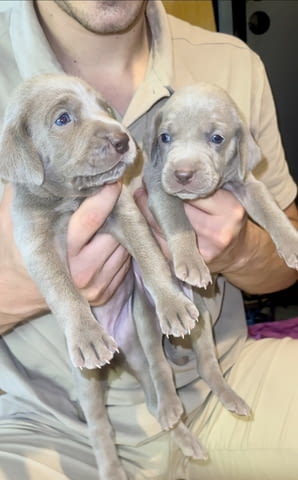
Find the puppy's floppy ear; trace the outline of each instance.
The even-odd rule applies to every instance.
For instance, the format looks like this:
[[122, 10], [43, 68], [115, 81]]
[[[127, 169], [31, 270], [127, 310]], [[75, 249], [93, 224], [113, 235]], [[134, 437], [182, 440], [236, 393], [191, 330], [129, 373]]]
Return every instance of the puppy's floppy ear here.
[[158, 111], [153, 120], [153, 124], [151, 129], [150, 134], [146, 142], [147, 146], [147, 150], [149, 158], [149, 160], [155, 168], [156, 165], [157, 166], [160, 161], [160, 151], [158, 135], [159, 127], [161, 122], [162, 116], [161, 112], [159, 111]]
[[248, 173], [262, 160], [261, 151], [254, 138], [247, 126], [243, 121], [237, 133], [238, 138], [237, 153], [237, 171], [239, 178], [243, 181]]
[[43, 166], [39, 155], [34, 146], [30, 135], [26, 126], [25, 120], [21, 112], [17, 115], [9, 115], [11, 120], [4, 119], [4, 126], [0, 140], [0, 178], [13, 183], [31, 184], [40, 186], [43, 182], [44, 176]]

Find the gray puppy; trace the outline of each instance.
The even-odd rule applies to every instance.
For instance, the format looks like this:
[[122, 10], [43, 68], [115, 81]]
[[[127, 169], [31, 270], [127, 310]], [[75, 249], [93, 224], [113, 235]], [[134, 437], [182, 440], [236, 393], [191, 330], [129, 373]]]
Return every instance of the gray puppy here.
[[[274, 202], [264, 184], [256, 179], [251, 172], [261, 158], [260, 151], [234, 102], [224, 90], [214, 85], [204, 83], [200, 83], [176, 91], [157, 113], [151, 135], [146, 141], [145, 147], [149, 157], [144, 170], [144, 180], [147, 188], [150, 207], [165, 235], [173, 260], [173, 267], [177, 277], [195, 287], [206, 287], [211, 280], [211, 275], [198, 249], [196, 235], [184, 211], [183, 200], [208, 197], [219, 188], [224, 188], [234, 193], [252, 218], [270, 233], [279, 253], [290, 267], [298, 268], [298, 233], [285, 215]], [[194, 288], [194, 299], [201, 312], [200, 326], [196, 326], [190, 333], [190, 340], [197, 359], [198, 372], [226, 408], [240, 415], [249, 416], [249, 409], [243, 400], [235, 394], [225, 382], [217, 361], [212, 332], [212, 320], [204, 303], [204, 293]]]
[[[25, 264], [64, 333], [71, 361], [74, 366], [88, 369], [81, 371], [74, 368], [83, 411], [89, 427], [91, 441], [94, 447], [101, 480], [123, 480], [127, 478], [119, 459], [113, 441], [112, 429], [105, 411], [104, 396], [107, 369], [97, 370], [109, 362], [120, 347], [119, 358], [140, 381], [144, 388], [149, 407], [166, 430], [177, 424], [174, 435], [185, 454], [199, 458], [203, 455], [199, 442], [193, 437], [180, 420], [183, 408], [175, 390], [171, 372], [163, 354], [161, 343], [161, 332], [178, 336], [189, 333], [197, 321], [198, 311], [173, 280], [170, 269], [127, 189], [123, 187], [119, 200], [100, 231], [113, 234], [127, 249], [136, 260], [145, 286], [155, 306], [156, 312], [135, 287], [133, 323], [115, 326], [114, 320], [103, 316], [108, 311], [113, 313], [116, 302], [122, 302], [128, 291], [134, 291], [134, 277], [130, 271], [123, 293], [121, 287], [108, 306], [96, 309], [99, 323], [92, 313], [88, 303], [73, 284], [66, 255], [66, 235], [69, 218], [85, 198], [95, 193], [105, 184], [114, 182], [124, 174], [126, 167], [135, 160], [136, 147], [128, 131], [111, 116], [111, 109], [91, 87], [77, 78], [59, 75], [43, 75], [27, 80], [18, 87], [5, 112], [0, 149], [0, 176], [13, 184], [15, 192], [12, 211], [15, 239]], [[160, 339], [154, 348], [154, 338]], [[151, 322], [154, 335], [150, 336]], [[156, 313], [160, 324], [156, 324]]]
[[279, 253], [290, 267], [298, 269], [298, 232], [275, 202], [264, 184], [253, 176], [252, 169], [261, 161], [261, 153], [241, 115], [239, 110], [229, 95], [221, 87], [203, 82], [177, 90], [158, 112], [148, 149], [150, 161], [145, 166], [145, 181], [149, 195], [149, 202], [152, 210], [163, 230], [173, 257], [174, 271], [178, 278], [194, 286], [205, 287], [211, 280], [210, 274], [198, 249], [196, 236], [184, 212], [183, 200], [207, 197], [220, 188], [230, 191], [239, 199], [251, 218], [269, 233]]
[[[136, 159], [136, 146], [126, 129], [111, 116], [111, 110], [95, 91], [78, 79], [61, 75], [44, 75], [27, 80], [17, 89], [6, 110], [1, 140], [0, 161], [0, 176], [14, 185], [13, 219], [16, 242], [29, 272], [39, 287], [49, 307], [64, 330], [71, 359], [75, 366], [89, 368], [101, 366], [111, 359], [117, 347], [113, 340], [94, 319], [88, 304], [72, 284], [66, 257], [66, 231], [70, 216], [85, 198], [97, 192], [104, 184], [111, 183], [122, 177], [127, 166]], [[118, 202], [100, 232], [111, 232], [128, 250], [138, 263], [146, 286], [154, 300], [162, 331], [167, 334], [181, 335], [187, 333], [195, 324], [198, 314], [197, 309], [173, 284], [169, 268], [127, 189], [124, 187]], [[154, 277], [159, 271], [159, 283]]]

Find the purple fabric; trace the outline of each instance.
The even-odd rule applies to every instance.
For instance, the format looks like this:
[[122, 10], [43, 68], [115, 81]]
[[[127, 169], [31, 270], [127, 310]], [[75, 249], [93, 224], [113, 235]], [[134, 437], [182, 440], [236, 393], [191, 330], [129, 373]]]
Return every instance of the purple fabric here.
[[259, 323], [252, 325], [248, 325], [248, 331], [250, 336], [258, 340], [264, 338], [269, 338], [267, 337], [276, 338], [290, 337], [298, 340], [298, 317], [285, 320], [269, 322]]

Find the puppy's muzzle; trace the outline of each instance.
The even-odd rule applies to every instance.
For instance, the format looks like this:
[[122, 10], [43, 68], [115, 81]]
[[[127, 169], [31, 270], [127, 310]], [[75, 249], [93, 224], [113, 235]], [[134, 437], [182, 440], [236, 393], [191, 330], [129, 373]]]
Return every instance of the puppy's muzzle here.
[[125, 132], [121, 132], [121, 133], [112, 136], [109, 140], [112, 145], [116, 151], [117, 153], [122, 154], [126, 153], [128, 151], [129, 147], [129, 137]]
[[182, 185], [186, 185], [191, 182], [192, 178], [193, 178], [194, 172], [193, 170], [175, 170], [174, 174], [178, 183]]

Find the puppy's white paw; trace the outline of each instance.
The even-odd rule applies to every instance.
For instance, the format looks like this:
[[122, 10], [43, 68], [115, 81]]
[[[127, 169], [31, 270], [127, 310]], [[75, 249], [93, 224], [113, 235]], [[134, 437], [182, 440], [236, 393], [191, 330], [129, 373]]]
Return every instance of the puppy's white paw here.
[[194, 436], [190, 430], [188, 429], [184, 423], [180, 421], [177, 426], [173, 428], [171, 432], [174, 438], [175, 442], [182, 451], [182, 452], [186, 457], [190, 457], [196, 460], [201, 460], [205, 461], [208, 459], [208, 455], [206, 451], [200, 442], [198, 438]]
[[278, 251], [279, 255], [283, 258], [287, 265], [291, 268], [298, 270], [298, 254], [292, 252], [288, 254], [283, 251]]
[[114, 355], [118, 350], [117, 344], [111, 336], [103, 330], [103, 329], [92, 317], [92, 321], [87, 322], [85, 321], [83, 325], [84, 328], [80, 328], [76, 325], [70, 327], [66, 333], [67, 344], [71, 360], [74, 366], [88, 369], [99, 368], [110, 362]]
[[166, 335], [172, 335], [176, 337], [187, 335], [194, 327], [199, 317], [199, 313], [195, 305], [183, 293], [178, 291], [173, 295], [172, 293], [164, 296], [157, 302], [156, 309], [162, 332]]
[[199, 253], [195, 251], [191, 256], [188, 255], [184, 257], [175, 258], [173, 259], [174, 265], [174, 270], [176, 277], [190, 285], [195, 286], [201, 288], [206, 288], [212, 281], [211, 275], [209, 270], [203, 259]]
[[226, 409], [233, 413], [234, 413], [239, 416], [242, 416], [247, 417], [251, 416], [251, 411], [246, 402], [231, 389], [225, 391], [220, 395], [219, 399]]
[[157, 417], [160, 424], [163, 430], [170, 430], [180, 419], [183, 412], [183, 407], [180, 400], [177, 396], [173, 396], [170, 400], [165, 398], [165, 400], [162, 405], [159, 405], [157, 413]]
[[289, 267], [298, 270], [298, 232], [294, 230], [295, 231], [288, 232], [284, 240], [279, 242], [279, 245], [277, 245], [277, 250], [279, 254], [284, 260]]

